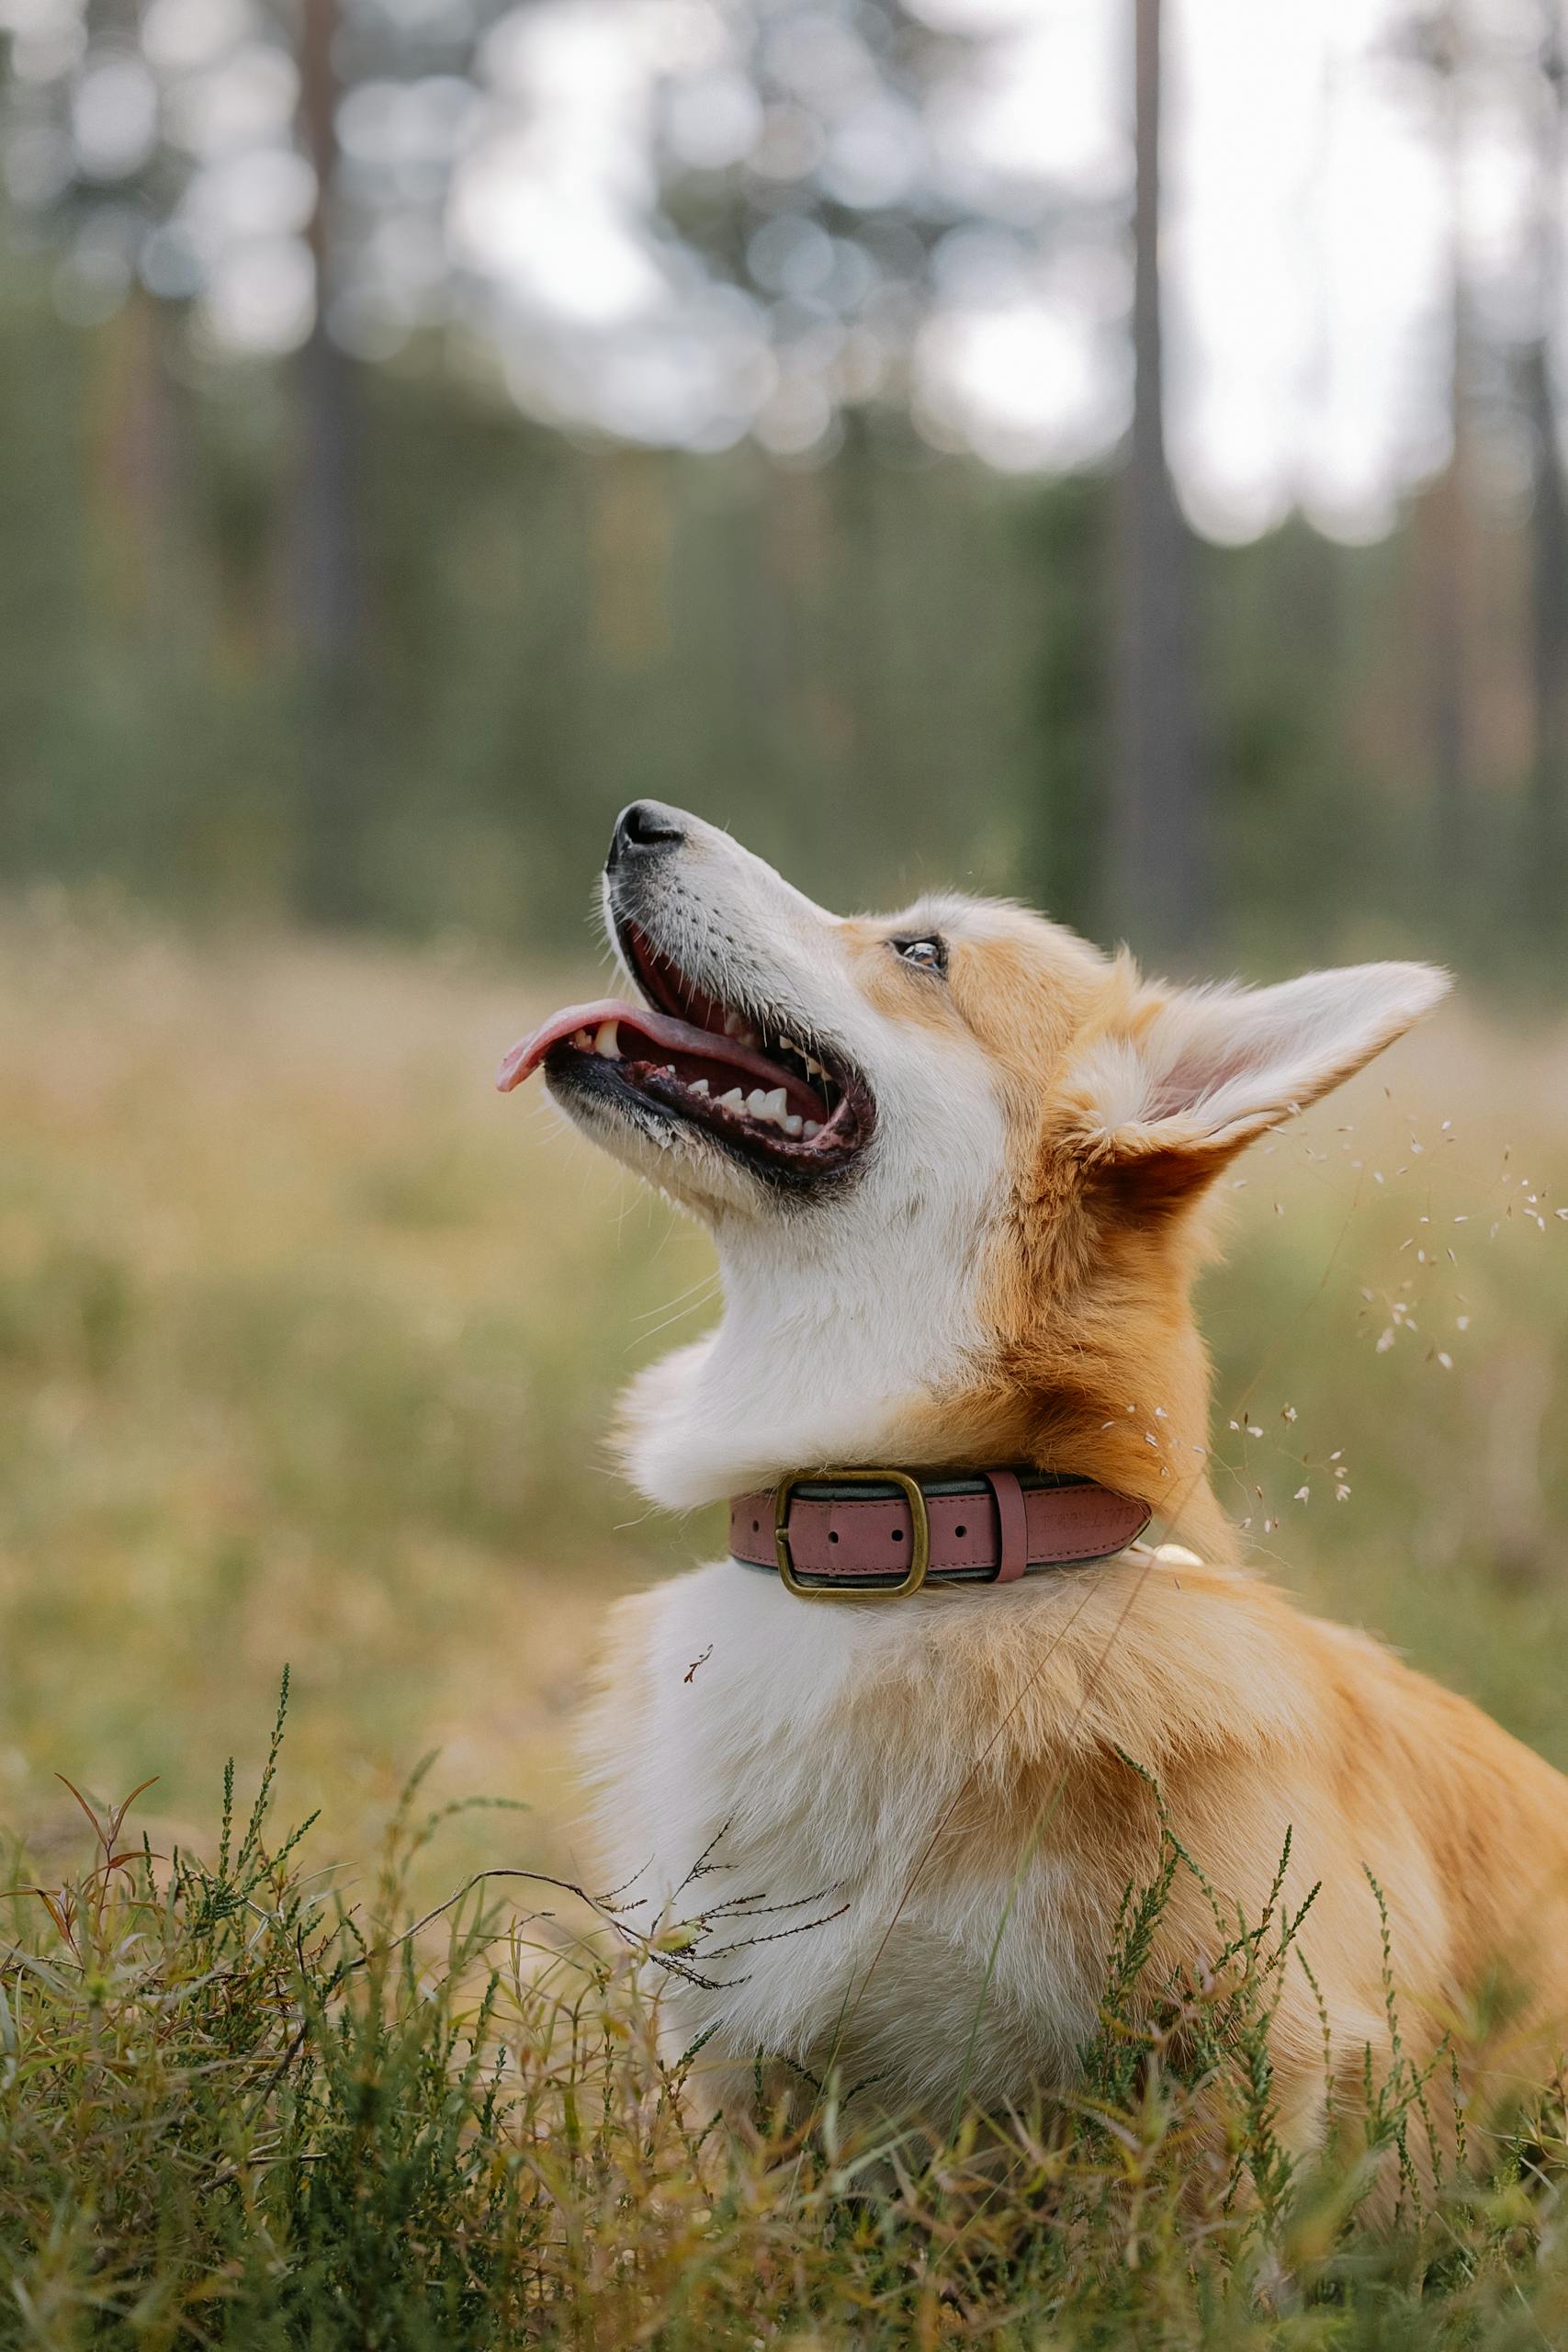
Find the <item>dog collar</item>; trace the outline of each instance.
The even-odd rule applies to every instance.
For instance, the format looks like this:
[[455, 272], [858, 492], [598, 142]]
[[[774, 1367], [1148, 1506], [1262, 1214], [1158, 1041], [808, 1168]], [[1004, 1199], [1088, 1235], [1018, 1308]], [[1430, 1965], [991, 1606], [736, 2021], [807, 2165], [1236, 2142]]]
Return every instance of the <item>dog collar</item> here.
[[803, 1600], [860, 1595], [901, 1597], [931, 1583], [1008, 1584], [1032, 1571], [1104, 1560], [1122, 1551], [1143, 1532], [1152, 1514], [1145, 1503], [1089, 1480], [1009, 1467], [925, 1478], [883, 1467], [790, 1475], [775, 1487], [731, 1498], [729, 1533], [730, 1555], [744, 1566], [776, 1570], [788, 1590]]

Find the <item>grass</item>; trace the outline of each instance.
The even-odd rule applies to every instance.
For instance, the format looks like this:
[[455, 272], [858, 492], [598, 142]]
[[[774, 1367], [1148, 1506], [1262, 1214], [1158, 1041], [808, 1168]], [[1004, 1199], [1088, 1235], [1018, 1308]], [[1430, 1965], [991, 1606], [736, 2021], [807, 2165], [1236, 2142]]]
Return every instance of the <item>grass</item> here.
[[[1260, 2034], [1278, 1921], [1220, 1982], [1151, 1989], [1137, 1966], [1136, 1925], [1158, 1890], [1134, 1890], [1081, 2108], [877, 2153], [851, 2133], [830, 2083], [733, 2144], [694, 2141], [652, 2041], [626, 1936], [562, 1884], [592, 1884], [573, 1833], [565, 1728], [599, 1617], [614, 1593], [699, 1555], [714, 1530], [652, 1521], [614, 1481], [603, 1440], [609, 1396], [629, 1372], [708, 1313], [705, 1245], [530, 1103], [492, 1097], [488, 1070], [513, 1033], [587, 974], [518, 978], [449, 945], [425, 955], [295, 942], [182, 943], [116, 908], [15, 909], [0, 930], [0, 1069], [8, 1116], [0, 1180], [0, 1826], [15, 1844], [0, 1981], [0, 2345], [1018, 2345], [1538, 2346], [1568, 2339], [1551, 2118], [1495, 2143], [1382, 2235], [1365, 2226], [1366, 2147], [1346, 2144], [1313, 2180], [1287, 2182], [1272, 2143]], [[1514, 1035], [1460, 1014], [1245, 1162], [1204, 1318], [1218, 1345], [1221, 1486], [1266, 1565], [1315, 1605], [1375, 1629], [1568, 1765], [1562, 1418], [1568, 1316], [1568, 1035]], [[288, 1746], [269, 1767], [265, 1730], [285, 1664], [294, 1675]], [[260, 1813], [214, 1803], [231, 1748]], [[1410, 2122], [1412, 2085], [1380, 2093], [1388, 2146]], [[110, 1799], [157, 1774], [116, 1832]], [[434, 1749], [416, 1794], [400, 1796], [410, 1757]], [[449, 1809], [481, 1790], [526, 1810]], [[297, 1846], [270, 1823], [323, 1814]]]
[[[375, 1882], [359, 1900], [306, 1860], [307, 1828], [270, 1839], [281, 1715], [258, 1792], [241, 1829], [228, 1778], [213, 1858], [156, 1853], [127, 1833], [127, 1807], [90, 1807], [92, 1860], [66, 1880], [15, 1888], [0, 1985], [2, 2342], [19, 2346], [411, 2347], [857, 2346], [1488, 2346], [1559, 2343], [1568, 2321], [1568, 2265], [1558, 2227], [1561, 2108], [1485, 2135], [1486, 2165], [1427, 2165], [1447, 2075], [1399, 2061], [1356, 2119], [1340, 2118], [1323, 2159], [1298, 2176], [1275, 2140], [1266, 2027], [1301, 1917], [1229, 1922], [1216, 1904], [1214, 1960], [1200, 1980], [1150, 1983], [1149, 1946], [1178, 1871], [1195, 1867], [1172, 1838], [1149, 1884], [1128, 1889], [1079, 2095], [1054, 2111], [960, 2122], [944, 2141], [852, 2127], [834, 2079], [758, 2101], [735, 2133], [703, 2129], [682, 2105], [682, 2071], [659, 2060], [642, 1945], [600, 1900], [540, 1876], [499, 1906], [485, 1878], [411, 1921], [410, 1874], [449, 1815], [422, 1808], [416, 1775], [385, 1827]], [[1389, 2177], [1399, 2191], [1392, 2228], [1365, 2225], [1366, 2202]]]

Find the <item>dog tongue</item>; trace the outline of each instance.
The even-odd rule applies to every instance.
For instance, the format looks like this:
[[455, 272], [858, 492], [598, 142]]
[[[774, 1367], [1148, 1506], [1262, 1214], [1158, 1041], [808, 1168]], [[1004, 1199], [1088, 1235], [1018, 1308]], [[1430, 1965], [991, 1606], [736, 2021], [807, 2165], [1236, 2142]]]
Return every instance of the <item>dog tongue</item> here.
[[[610, 1020], [669, 1055], [695, 1056], [769, 1083], [770, 1088], [784, 1081], [792, 1096], [805, 1092], [798, 1079], [737, 1040], [622, 1001], [598, 1000], [563, 1009], [509, 1051], [498, 1069], [497, 1089], [507, 1093], [526, 1080], [556, 1046], [583, 1029], [592, 1032]], [[630, 1060], [645, 1058], [622, 1045], [622, 1057]]]
[[511, 1091], [531, 1075], [554, 1046], [583, 1028], [593, 1032], [603, 1021], [634, 1018], [634, 1007], [616, 1000], [596, 1000], [563, 1009], [512, 1047], [499, 1066], [496, 1081], [498, 1091]]

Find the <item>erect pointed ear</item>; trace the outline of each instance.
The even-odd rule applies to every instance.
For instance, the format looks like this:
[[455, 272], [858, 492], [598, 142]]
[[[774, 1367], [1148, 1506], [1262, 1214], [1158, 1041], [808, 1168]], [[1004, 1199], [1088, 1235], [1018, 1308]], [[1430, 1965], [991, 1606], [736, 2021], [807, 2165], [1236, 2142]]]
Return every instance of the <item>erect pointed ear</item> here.
[[1090, 1047], [1075, 1073], [1085, 1148], [1094, 1163], [1146, 1174], [1154, 1187], [1177, 1194], [1204, 1183], [1252, 1139], [1348, 1078], [1433, 1008], [1451, 986], [1447, 973], [1414, 963], [1382, 963], [1332, 969], [1257, 990], [1224, 986], [1177, 991], [1145, 990], [1134, 1001], [1128, 1022]]

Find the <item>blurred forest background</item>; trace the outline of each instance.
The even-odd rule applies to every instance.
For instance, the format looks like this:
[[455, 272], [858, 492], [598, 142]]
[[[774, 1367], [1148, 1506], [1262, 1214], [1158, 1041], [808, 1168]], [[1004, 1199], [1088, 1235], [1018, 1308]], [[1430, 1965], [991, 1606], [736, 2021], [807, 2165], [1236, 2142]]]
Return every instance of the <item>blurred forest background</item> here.
[[[609, 2342], [675, 2280], [664, 2341], [701, 2343], [719, 2263], [742, 2337], [820, 2342], [1058, 2340], [1150, 2341], [1094, 2290], [1075, 2322], [1039, 2259], [1058, 2159], [1032, 2160], [1017, 2268], [1006, 2199], [967, 2203], [949, 2154], [918, 2261], [834, 2148], [821, 2192], [770, 2136], [750, 2172], [677, 2180], [649, 2076], [581, 2091], [514, 2139], [507, 2084], [595, 2045], [597, 2007], [573, 1973], [550, 2025], [441, 1996], [454, 1892], [480, 1869], [523, 1948], [575, 1937], [589, 1917], [524, 1872], [597, 1884], [568, 1736], [614, 1598], [718, 1549], [721, 1510], [672, 1521], [627, 1491], [609, 1440], [616, 1392], [717, 1311], [709, 1238], [572, 1133], [538, 1088], [503, 1101], [490, 1081], [502, 1050], [559, 1003], [598, 992], [592, 891], [616, 808], [652, 793], [726, 824], [829, 906], [893, 905], [927, 879], [1016, 894], [1166, 968], [1262, 979], [1337, 959], [1427, 953], [1458, 970], [1454, 1004], [1224, 1177], [1228, 1257], [1201, 1284], [1216, 1374], [1212, 1475], [1257, 1567], [1320, 1611], [1371, 1629], [1568, 1769], [1568, 0], [0, 0], [0, 2344], [490, 2342], [453, 2318], [534, 2278], [500, 2181], [533, 2179], [546, 2240], [594, 2291], [559, 2307], [563, 2340]], [[1191, 2169], [1164, 2033], [1110, 2159], [1126, 2187], [1062, 2233], [1075, 2276], [1135, 2278], [1161, 2344], [1214, 2324], [1247, 2344], [1566, 2341], [1532, 2255], [1561, 2238], [1560, 2118], [1530, 2136], [1524, 2178], [1437, 2207], [1441, 2258], [1340, 2246], [1316, 2188], [1226, 2308], [1147, 2161], [1158, 2137]], [[228, 1854], [223, 1759], [237, 1756], [243, 1826], [286, 1668], [293, 1678], [275, 1831], [321, 1812], [291, 1862], [304, 1907], [242, 1860], [170, 1928], [104, 1898], [121, 1830], [94, 1850], [75, 1796], [140, 1799], [123, 1834], [152, 1857]], [[434, 1755], [425, 1828], [400, 1833], [412, 1910], [376, 1855], [414, 1759]], [[1267, 2076], [1241, 2038], [1258, 2213], [1280, 2198]], [[807, 2264], [849, 2229], [893, 2297]], [[318, 2106], [292, 2040], [297, 2007], [329, 2058], [337, 2107]], [[430, 2262], [458, 2285], [403, 2323], [400, 2279]]]
[[1568, 876], [1568, 547], [1562, 423], [1565, 79], [1559, 0], [1322, 0], [1282, 21], [1230, 0], [0, 0], [5, 229], [0, 288], [0, 865], [7, 878], [111, 876], [170, 907], [558, 944], [579, 939], [592, 864], [616, 805], [650, 791], [718, 817], [837, 901], [886, 898], [926, 873], [1021, 892], [1085, 927], [1188, 965], [1217, 953], [1263, 969], [1303, 956], [1418, 944], [1519, 979], [1557, 947]]
[[1219, 1482], [1266, 1564], [1329, 1609], [1384, 1631], [1564, 1761], [1562, 1415], [1568, 1356], [1562, 919], [1568, 865], [1568, 533], [1562, 479], [1565, 64], [1554, 0], [0, 0], [0, 1790], [13, 1816], [75, 1836], [57, 1768], [120, 1792], [150, 1771], [178, 1836], [199, 1836], [224, 1752], [261, 1742], [283, 1663], [296, 1668], [295, 1768], [346, 1846], [421, 1744], [444, 1744], [446, 1784], [547, 1797], [521, 1845], [563, 1860], [563, 1728], [606, 1598], [708, 1540], [640, 1514], [607, 1460], [608, 1402], [627, 1374], [712, 1312], [706, 1244], [528, 1105], [489, 1092], [498, 1053], [592, 970], [591, 890], [617, 805], [651, 791], [723, 821], [831, 904], [889, 903], [925, 876], [1016, 892], [1162, 962], [1263, 976], [1336, 956], [1429, 951], [1468, 973], [1460, 1009], [1236, 1178], [1234, 1262], [1207, 1287], [1220, 1367]]

